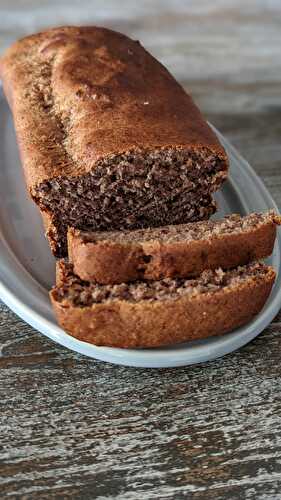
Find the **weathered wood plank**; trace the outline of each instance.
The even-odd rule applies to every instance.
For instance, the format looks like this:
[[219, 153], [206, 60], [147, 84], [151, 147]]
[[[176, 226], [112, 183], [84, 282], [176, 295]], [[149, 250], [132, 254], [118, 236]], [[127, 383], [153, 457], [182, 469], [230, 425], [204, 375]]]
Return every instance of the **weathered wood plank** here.
[[[281, 372], [280, 368], [281, 330], [281, 314], [265, 332], [243, 349], [218, 361], [181, 369], [155, 370], [129, 369], [93, 361], [66, 350], [43, 337], [0, 304], [0, 496], [4, 498], [91, 498], [144, 499], [162, 498], [227, 499], [281, 499]], [[281, 122], [280, 118], [281, 86], [280, 31], [281, 15], [281, 2], [221, 1], [183, 2], [168, 0], [149, 2], [81, 1], [70, 4], [64, 0], [24, 1], [2, 0], [0, 7], [0, 50], [20, 36], [49, 25], [72, 23], [95, 23], [112, 27], [140, 39], [156, 56], [160, 58], [192, 93], [209, 120], [218, 127], [253, 165], [281, 207]]]
[[[281, 431], [280, 419], [281, 403], [281, 380], [279, 364], [281, 315], [267, 332], [239, 352], [218, 361], [188, 368], [161, 370], [126, 369], [92, 361], [64, 350], [36, 334], [11, 332], [9, 342], [0, 361], [2, 420], [0, 439], [2, 451], [1, 488], [3, 493], [19, 492], [35, 499], [41, 490], [55, 496], [90, 495], [91, 491], [102, 498], [111, 495], [115, 498], [165, 498], [190, 493], [196, 498], [206, 498], [204, 492], [211, 491], [220, 499], [229, 493], [232, 498], [258, 498], [250, 492], [278, 493], [280, 485]], [[8, 324], [14, 324], [13, 313], [7, 313]]]

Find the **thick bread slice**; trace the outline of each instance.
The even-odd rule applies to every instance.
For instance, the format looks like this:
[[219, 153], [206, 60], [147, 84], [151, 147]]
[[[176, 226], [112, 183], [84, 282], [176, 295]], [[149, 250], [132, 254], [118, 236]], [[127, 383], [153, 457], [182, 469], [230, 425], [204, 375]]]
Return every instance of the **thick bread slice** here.
[[267, 257], [272, 253], [276, 234], [276, 225], [281, 225], [281, 217], [271, 211], [264, 214], [251, 214], [244, 217], [237, 215], [232, 215], [218, 221], [209, 221], [142, 230], [117, 232], [84, 232], [70, 228], [68, 232], [68, 247], [69, 259], [73, 264], [75, 274], [84, 280], [93, 280], [102, 284], [111, 284], [139, 280], [157, 280], [167, 277], [186, 277], [197, 276], [205, 269], [228, 269]]
[[273, 269], [260, 263], [254, 263], [229, 271], [204, 271], [196, 280], [169, 279], [153, 282], [139, 282], [111, 286], [107, 285], [99, 285], [80, 280], [73, 272], [71, 265], [61, 260], [58, 264], [57, 286], [49, 293], [58, 322], [65, 331], [80, 340], [99, 345], [129, 348], [144, 347], [154, 347], [209, 337], [226, 333], [250, 321], [263, 307], [269, 295], [275, 279], [275, 273]]

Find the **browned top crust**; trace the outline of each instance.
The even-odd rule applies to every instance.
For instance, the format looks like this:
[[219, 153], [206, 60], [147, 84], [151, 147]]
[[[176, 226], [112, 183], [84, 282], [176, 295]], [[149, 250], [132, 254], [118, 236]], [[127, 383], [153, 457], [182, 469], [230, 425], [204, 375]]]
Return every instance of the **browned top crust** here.
[[164, 67], [147, 52], [140, 44], [119, 33], [99, 27], [60, 27], [29, 36], [15, 43], [0, 60], [0, 70], [5, 92], [12, 110], [28, 186], [30, 190], [45, 180], [61, 176], [77, 176], [92, 170], [99, 159], [130, 151], [159, 149], [169, 147], [188, 149], [205, 147], [227, 162], [224, 150], [191, 98]]

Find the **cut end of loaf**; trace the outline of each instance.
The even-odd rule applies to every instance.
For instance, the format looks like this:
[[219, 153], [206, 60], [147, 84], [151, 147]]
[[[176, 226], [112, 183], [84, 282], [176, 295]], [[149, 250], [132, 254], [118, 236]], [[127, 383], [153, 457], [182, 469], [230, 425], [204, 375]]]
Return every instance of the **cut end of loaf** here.
[[[209, 195], [206, 198], [196, 199], [192, 201], [181, 210], [177, 209], [169, 214], [169, 218], [168, 222], [175, 224], [179, 224], [188, 221], [208, 220], [216, 211], [216, 203]], [[72, 221], [68, 223], [66, 217], [58, 216], [54, 217], [50, 216], [46, 233], [50, 243], [54, 255], [58, 258], [65, 257], [67, 254], [67, 231]], [[93, 230], [98, 231], [106, 226], [102, 221], [100, 225], [91, 219], [82, 224], [76, 224], [75, 227], [83, 231]], [[116, 219], [116, 227], [109, 226], [108, 230], [113, 229], [123, 230], [126, 231], [126, 228], [122, 229], [122, 225], [118, 219]], [[152, 217], [149, 226], [153, 227], [154, 223], [157, 227], [157, 220]], [[145, 223], [140, 227], [147, 227]]]
[[208, 293], [212, 294], [222, 289], [226, 290], [234, 287], [238, 287], [246, 280], [254, 281], [260, 278], [267, 279], [273, 282], [276, 274], [272, 268], [261, 263], [253, 263], [225, 272], [220, 269], [213, 271], [209, 270], [205, 271], [196, 279], [184, 279], [180, 278], [174, 279], [167, 278], [162, 280], [146, 282], [140, 281], [133, 283], [125, 283], [114, 285], [101, 285], [80, 280], [73, 272], [72, 265], [62, 260], [58, 262], [57, 273], [57, 281], [58, 285], [51, 291], [53, 300], [60, 303], [68, 303], [78, 308], [89, 307], [95, 304], [99, 304], [114, 301], [125, 301], [134, 303], [142, 301], [155, 301], [176, 300], [185, 295], [192, 297]]
[[66, 227], [70, 226], [81, 229], [102, 230], [131, 229], [153, 227], [169, 224], [175, 224], [204, 219], [213, 214], [214, 208], [210, 194], [218, 189], [227, 176], [227, 165], [225, 159], [206, 148], [200, 148], [187, 150], [168, 148], [149, 152], [138, 151], [111, 156], [97, 162], [95, 169], [88, 173], [78, 177], [67, 178], [61, 177], [43, 182], [31, 193], [41, 208], [51, 214], [54, 221], [65, 226], [57, 231], [63, 241], [57, 243], [61, 248], [57, 255], [65, 255]]

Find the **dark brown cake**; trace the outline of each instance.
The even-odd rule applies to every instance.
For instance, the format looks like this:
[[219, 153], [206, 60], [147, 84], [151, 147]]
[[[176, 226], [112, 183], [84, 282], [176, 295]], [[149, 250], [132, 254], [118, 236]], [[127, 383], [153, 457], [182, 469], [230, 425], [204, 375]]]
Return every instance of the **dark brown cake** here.
[[32, 197], [51, 222], [52, 248], [56, 256], [66, 254], [66, 226], [84, 229], [103, 230], [146, 227], [185, 222], [207, 217], [212, 211], [210, 195], [220, 186], [227, 173], [227, 158], [224, 150], [190, 97], [163, 66], [158, 62], [138, 43], [121, 34], [106, 29], [94, 27], [61, 27], [24, 38], [13, 45], [0, 61], [0, 69], [6, 95], [12, 110], [27, 184]]
[[50, 293], [52, 302], [57, 319], [63, 329], [78, 339], [98, 345], [121, 347], [152, 347], [199, 339], [228, 332], [246, 323], [259, 313], [268, 297], [275, 279], [275, 273], [273, 269], [260, 263], [254, 263], [225, 272], [220, 269], [215, 271], [205, 271], [196, 279], [173, 279], [167, 278], [160, 281], [154, 281], [112, 285], [100, 285], [80, 280], [73, 272], [72, 265], [60, 260], [58, 264], [57, 285]]
[[242, 217], [238, 215], [231, 215], [220, 220], [200, 222], [132, 231], [100, 232], [85, 232], [70, 228], [68, 232], [68, 256], [74, 267], [74, 271], [81, 279], [94, 281], [105, 284], [112, 284], [138, 280], [158, 280], [165, 277], [183, 277], [198, 276], [203, 270], [221, 268], [228, 269], [267, 257], [272, 253], [276, 234], [276, 225], [281, 225], [281, 217], [271, 211], [264, 214], [253, 213]]

